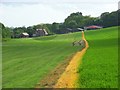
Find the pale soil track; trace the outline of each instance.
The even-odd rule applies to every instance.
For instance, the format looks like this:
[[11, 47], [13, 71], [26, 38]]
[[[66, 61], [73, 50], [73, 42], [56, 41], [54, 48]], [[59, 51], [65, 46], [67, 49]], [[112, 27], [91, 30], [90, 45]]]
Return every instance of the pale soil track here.
[[84, 32], [82, 30], [82, 38], [85, 42], [85, 48], [81, 51], [77, 52], [70, 61], [69, 65], [67, 67], [61, 76], [58, 80], [54, 87], [55, 88], [77, 88], [76, 84], [77, 78], [78, 80], [78, 76], [79, 74], [77, 72], [79, 66], [81, 62], [81, 60], [86, 51], [89, 46], [87, 41], [86, 40], [84, 36]]

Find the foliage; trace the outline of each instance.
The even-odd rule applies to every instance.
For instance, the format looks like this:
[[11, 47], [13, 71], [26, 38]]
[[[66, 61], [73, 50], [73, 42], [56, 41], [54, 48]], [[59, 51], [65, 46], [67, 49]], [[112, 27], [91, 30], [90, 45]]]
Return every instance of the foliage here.
[[[82, 24], [83, 18], [83, 17], [81, 12], [79, 12], [75, 13], [69, 14], [71, 15], [66, 18], [64, 23], [67, 28], [73, 28], [80, 27], [83, 26], [79, 24]], [[72, 26], [72, 24], [73, 24], [73, 25]], [[80, 25], [81, 26], [79, 26], [79, 25]]]
[[[24, 32], [27, 32], [30, 36], [31, 38], [35, 32], [36, 29], [46, 29], [46, 31], [47, 31], [49, 35], [54, 34], [61, 34], [71, 32], [66, 29], [68, 29], [68, 28], [73, 30], [72, 33], [73, 31], [74, 33], [74, 29], [79, 28], [84, 28], [86, 26], [93, 25], [104, 26], [102, 27], [118, 26], [119, 24], [119, 23], [118, 19], [120, 15], [120, 10], [115, 11], [111, 12], [112, 13], [106, 12], [102, 13], [99, 17], [92, 17], [88, 15], [89, 16], [83, 16], [81, 12], [72, 13], [65, 19], [63, 23], [59, 23], [55, 22], [51, 24], [39, 24], [27, 27], [20, 27], [5, 29], [4, 28], [2, 24], [0, 25], [2, 26], [4, 30], [3, 29], [3, 34], [4, 36], [2, 37], [10, 37], [9, 31], [12, 31], [12, 35], [10, 35], [14, 38], [20, 37], [19, 36], [20, 34]], [[10, 29], [12, 30], [9, 30]]]
[[64, 25], [65, 25], [67, 29], [68, 27], [71, 28], [83, 27], [91, 25], [97, 25], [105, 27], [116, 26], [118, 25], [118, 16], [120, 16], [120, 10], [116, 10], [118, 11], [110, 12], [112, 13], [106, 12], [103, 13], [99, 16], [101, 17], [93, 17], [87, 16], [83, 16], [81, 12], [73, 13], [65, 19]]
[[26, 32], [30, 35], [28, 36], [32, 37], [35, 31], [35, 27], [29, 26], [28, 28], [27, 26], [27, 31]]
[[11, 39], [11, 29], [7, 27], [5, 27], [1, 22], [0, 24], [0, 31], [2, 34], [2, 38], [5, 38], [2, 40], [6, 40], [4, 41], [9, 40], [10, 37]]
[[[101, 22], [104, 27], [114, 26], [118, 25], [118, 11], [114, 11], [116, 12], [110, 12], [112, 13], [106, 12], [101, 14], [100, 18], [102, 22]], [[120, 15], [120, 14], [119, 13], [119, 15]]]

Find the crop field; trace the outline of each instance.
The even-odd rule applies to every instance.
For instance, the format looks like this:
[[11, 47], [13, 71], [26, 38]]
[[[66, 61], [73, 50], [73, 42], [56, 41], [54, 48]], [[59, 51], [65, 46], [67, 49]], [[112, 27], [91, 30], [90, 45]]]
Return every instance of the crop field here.
[[2, 51], [2, 62], [3, 62], [2, 66], [3, 76], [2, 87], [5, 88], [34, 88], [37, 83], [42, 79], [58, 65], [62, 62], [64, 62], [66, 59], [79, 50], [81, 50], [81, 47], [79, 46], [72, 46], [72, 42], [75, 40], [80, 40], [81, 38], [81, 32], [77, 33], [73, 33], [64, 35], [57, 35], [49, 36], [34, 38], [17, 39], [13, 39], [9, 41], [5, 42], [3, 42]]
[[79, 68], [79, 74], [78, 87], [83, 88], [118, 88], [118, 55], [118, 27], [109, 27], [111, 28], [107, 28], [99, 30], [86, 31], [85, 34], [87, 40], [89, 44], [89, 47], [87, 51], [82, 60], [82, 63]]

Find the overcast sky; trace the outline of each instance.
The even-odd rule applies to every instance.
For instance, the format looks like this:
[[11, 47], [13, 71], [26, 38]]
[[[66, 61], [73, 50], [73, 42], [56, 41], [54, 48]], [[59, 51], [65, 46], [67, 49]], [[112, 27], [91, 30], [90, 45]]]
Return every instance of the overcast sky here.
[[84, 16], [85, 15], [90, 15], [94, 17], [96, 17], [100, 16], [101, 13], [105, 12], [109, 12], [116, 11], [118, 8], [118, 2], [119, 0], [84, 0], [0, 0], [0, 22], [1, 22], [6, 26], [10, 26], [8, 27], [14, 26], [12, 27], [25, 26], [30, 26], [42, 23], [51, 23], [56, 22], [61, 23], [59, 22], [64, 22], [64, 19], [68, 17], [67, 16], [74, 12], [82, 12]]

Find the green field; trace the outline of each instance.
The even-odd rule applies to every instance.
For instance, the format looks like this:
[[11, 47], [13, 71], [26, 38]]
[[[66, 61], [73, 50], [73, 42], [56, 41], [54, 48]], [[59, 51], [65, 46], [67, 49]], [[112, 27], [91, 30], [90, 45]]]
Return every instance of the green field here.
[[89, 47], [87, 51], [82, 60], [82, 63], [79, 68], [79, 76], [80, 74], [79, 81], [79, 86], [77, 87], [84, 88], [117, 88], [118, 86], [118, 27], [110, 27], [112, 28], [107, 28], [99, 30], [90, 31], [86, 31], [85, 34], [87, 40], [89, 44]]
[[[35, 38], [15, 39], [5, 42], [3, 42], [2, 51], [2, 58], [3, 66], [2, 64], [3, 72], [3, 88], [29, 88], [36, 87], [34, 86], [55, 68], [55, 67], [66, 60], [66, 59], [79, 50], [83, 47], [77, 46], [72, 47], [72, 42], [75, 40], [80, 40], [81, 38], [81, 32], [76, 32], [78, 33], [73, 33], [67, 34], [48, 36]], [[107, 88], [105, 87], [112, 88], [117, 88], [118, 82], [118, 27], [109, 27], [111, 28], [106, 28], [99, 30], [95, 30], [85, 31], [85, 36], [89, 44], [89, 47], [82, 60], [82, 63], [79, 68], [79, 72], [78, 87], [83, 88]]]
[[39, 83], [42, 78], [44, 77], [50, 72], [59, 64], [65, 60], [73, 54], [79, 50], [81, 50], [81, 47], [79, 46], [72, 46], [72, 42], [75, 40], [80, 40], [81, 38], [81, 32], [77, 33], [73, 33], [64, 35], [58, 35], [41, 37], [35, 38], [17, 39], [13, 39], [9, 41], [5, 42], [3, 42], [3, 50], [2, 54], [3, 62], [2, 69], [3, 67], [3, 88], [30, 88], [35, 87], [37, 83]]

